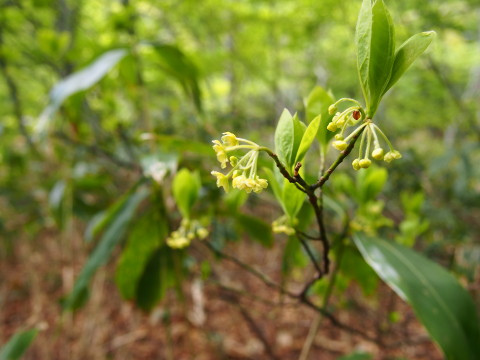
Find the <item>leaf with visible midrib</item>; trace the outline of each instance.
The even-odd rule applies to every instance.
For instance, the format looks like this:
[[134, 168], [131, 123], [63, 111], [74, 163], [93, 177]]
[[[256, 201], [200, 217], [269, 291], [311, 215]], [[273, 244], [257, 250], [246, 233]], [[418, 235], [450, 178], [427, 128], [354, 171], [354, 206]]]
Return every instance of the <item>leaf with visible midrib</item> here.
[[448, 359], [453, 360], [476, 360], [480, 351], [480, 333], [478, 317], [474, 303], [469, 294], [450, 273], [440, 266], [412, 250], [392, 242], [367, 236], [363, 234], [355, 234], [354, 240], [364, 258], [377, 273], [400, 297], [409, 302], [418, 317], [433, 338], [440, 346]]
[[393, 22], [383, 0], [377, 0], [372, 4], [372, 0], [364, 0], [360, 12], [357, 23], [356, 33], [357, 59], [357, 67], [362, 88], [367, 105], [367, 117], [373, 117], [389, 80], [391, 73], [394, 60], [395, 47], [394, 38], [394, 29]]
[[400, 78], [403, 74], [412, 64], [428, 47], [436, 34], [434, 31], [429, 31], [416, 34], [411, 37], [401, 45], [396, 52], [390, 80], [384, 91], [385, 94]]

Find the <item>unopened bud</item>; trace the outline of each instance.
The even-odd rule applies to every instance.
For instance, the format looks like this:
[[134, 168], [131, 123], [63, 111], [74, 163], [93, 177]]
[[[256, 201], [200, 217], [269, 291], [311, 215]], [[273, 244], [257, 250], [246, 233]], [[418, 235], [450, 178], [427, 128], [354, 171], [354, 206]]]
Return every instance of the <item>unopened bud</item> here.
[[376, 148], [372, 153], [372, 157], [377, 160], [382, 160], [384, 157], [384, 150], [381, 148]]
[[356, 159], [352, 162], [352, 166], [354, 170], [359, 170], [361, 168], [359, 164], [359, 159]]
[[371, 161], [372, 160], [364, 158], [366, 159], [361, 159], [359, 162], [359, 166], [366, 169], [366, 168], [370, 167], [371, 163]]

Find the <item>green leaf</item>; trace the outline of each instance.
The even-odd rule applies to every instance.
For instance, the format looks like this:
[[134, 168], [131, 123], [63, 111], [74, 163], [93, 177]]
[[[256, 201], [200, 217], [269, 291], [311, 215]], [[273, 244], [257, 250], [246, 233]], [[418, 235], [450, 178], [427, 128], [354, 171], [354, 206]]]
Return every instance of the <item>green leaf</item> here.
[[388, 176], [388, 171], [384, 168], [372, 166], [364, 171], [358, 172], [357, 175], [357, 188], [355, 196], [360, 204], [363, 204], [370, 200], [374, 200], [377, 195], [381, 192], [387, 180]]
[[130, 52], [124, 49], [114, 49], [103, 54], [91, 64], [83, 69], [73, 73], [57, 83], [49, 93], [50, 102], [39, 117], [36, 127], [36, 131], [40, 133], [45, 131], [51, 118], [59, 107], [66, 99], [74, 94], [88, 89], [98, 82], [121, 60]]
[[167, 246], [163, 246], [152, 254], [137, 286], [136, 303], [139, 307], [145, 311], [149, 311], [153, 309], [164, 296], [167, 289], [175, 286], [179, 289], [183, 276], [180, 266], [184, 257], [184, 251], [180, 250], [173, 250]]
[[298, 119], [298, 118], [297, 114], [295, 114], [292, 119], [293, 123], [293, 128], [294, 134], [293, 139], [294, 139], [292, 148], [292, 152], [287, 164], [291, 167], [292, 167], [296, 164], [295, 160], [304, 134], [306, 130], [306, 125]]
[[166, 260], [161, 249], [158, 249], [149, 255], [152, 255], [148, 258], [148, 262], [143, 273], [141, 275], [136, 289], [137, 291], [135, 296], [137, 306], [143, 310], [148, 312], [162, 299], [165, 294], [166, 288], [163, 278], [165, 277], [163, 261]]
[[164, 238], [168, 235], [166, 220], [160, 218], [157, 208], [152, 208], [138, 220], [134, 224], [128, 238], [126, 246], [119, 260], [115, 276], [115, 281], [123, 298], [130, 300], [135, 298], [137, 285], [152, 254], [161, 244]]
[[161, 59], [161, 67], [178, 81], [186, 95], [192, 99], [197, 110], [201, 112], [202, 110], [202, 93], [199, 84], [199, 72], [193, 61], [180, 49], [174, 45], [158, 43], [144, 43], [142, 44], [144, 48], [153, 47]]
[[327, 126], [331, 121], [334, 115], [329, 114], [328, 109], [329, 106], [334, 103], [334, 99], [332, 95], [319, 86], [316, 86], [304, 101], [307, 120], [308, 123], [312, 122], [316, 117], [321, 116], [317, 137], [321, 145], [325, 148], [334, 135], [334, 133], [327, 130]]
[[306, 153], [310, 147], [317, 134], [320, 124], [321, 116], [317, 116], [308, 126], [304, 133], [297, 151], [296, 158], [294, 162], [295, 163], [302, 161]]
[[39, 330], [33, 329], [27, 331], [19, 332], [13, 335], [9, 340], [0, 350], [0, 360], [17, 360], [21, 358], [25, 352], [29, 347], [37, 335]]
[[287, 109], [284, 109], [281, 115], [278, 123], [276, 128], [274, 140], [275, 140], [275, 151], [279, 158], [282, 163], [288, 165], [293, 153], [294, 135], [294, 128], [293, 117]]
[[412, 306], [417, 316], [426, 328], [432, 337], [439, 344], [448, 360], [477, 360], [480, 353], [480, 324], [475, 305], [469, 294], [450, 273], [440, 266], [412, 250], [395, 243], [367, 236], [363, 234], [356, 234], [353, 239], [366, 261], [377, 273], [398, 295]]
[[173, 186], [172, 188], [174, 197], [180, 211], [185, 218], [190, 218], [191, 209], [198, 198], [199, 193], [201, 186], [200, 178], [198, 172], [192, 172], [185, 168], [182, 168], [176, 175], [173, 181]]
[[283, 195], [282, 188], [277, 179], [274, 173], [271, 169], [267, 168], [263, 168], [263, 170], [265, 174], [269, 184], [269, 188], [273, 191], [275, 197], [279, 203], [283, 205]]
[[63, 308], [73, 310], [81, 307], [86, 300], [88, 295], [88, 286], [97, 269], [108, 261], [114, 248], [122, 239], [127, 229], [128, 225], [133, 217], [138, 206], [147, 196], [149, 192], [146, 188], [140, 187], [130, 195], [115, 217], [106, 229], [95, 249], [87, 261], [78, 278], [71, 293], [63, 300]]
[[394, 60], [395, 45], [394, 40], [394, 29], [393, 22], [383, 0], [377, 0], [372, 3], [372, 0], [364, 0], [362, 5], [357, 23], [356, 33], [357, 59], [357, 65], [360, 81], [367, 105], [367, 116], [372, 118], [376, 110], [390, 78]]
[[296, 188], [294, 184], [292, 184], [286, 179], [284, 179], [283, 191], [282, 196], [282, 203], [284, 206], [285, 213], [286, 213], [292, 221], [296, 216], [300, 210], [304, 202], [305, 198], [305, 194]]
[[433, 40], [436, 34], [434, 31], [429, 31], [416, 34], [411, 37], [400, 46], [396, 51], [391, 76], [387, 86], [384, 91], [385, 94], [400, 78], [403, 74], [422, 53], [426, 50]]
[[239, 213], [234, 217], [240, 229], [248, 234], [252, 239], [256, 240], [265, 247], [271, 248], [273, 245], [273, 237], [271, 225], [255, 217]]

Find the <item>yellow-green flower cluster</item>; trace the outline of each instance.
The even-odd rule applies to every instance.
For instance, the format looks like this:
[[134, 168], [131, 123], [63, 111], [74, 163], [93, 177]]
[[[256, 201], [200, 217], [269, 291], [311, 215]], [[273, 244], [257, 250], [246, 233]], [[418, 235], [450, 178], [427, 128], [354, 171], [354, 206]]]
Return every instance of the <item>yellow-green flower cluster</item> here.
[[[215, 171], [210, 173], [217, 178], [217, 187], [223, 187], [227, 193], [230, 188], [230, 180], [232, 180], [232, 187], [240, 190], [244, 190], [248, 193], [253, 192], [259, 193], [268, 186], [267, 180], [260, 178], [257, 174], [257, 164], [260, 146], [252, 141], [236, 137], [233, 133], [225, 132], [220, 140], [213, 140], [213, 147], [217, 156], [217, 160], [221, 163], [221, 167], [225, 168], [229, 162], [233, 168], [226, 174]], [[238, 150], [245, 149], [249, 150], [244, 156], [239, 159], [234, 156], [228, 157], [227, 152]]]
[[[352, 162], [352, 167], [356, 170], [363, 168], [367, 168], [371, 165], [370, 154], [373, 159], [380, 161], [383, 160], [388, 163], [396, 159], [400, 159], [402, 156], [399, 151], [395, 150], [386, 135], [382, 132], [378, 126], [369, 120], [368, 120], [358, 128], [364, 128], [360, 142], [358, 157]], [[387, 154], [381, 146], [378, 135], [379, 133], [389, 148]]]
[[291, 225], [289, 219], [285, 215], [272, 222], [272, 229], [273, 233], [282, 233], [287, 235], [290, 236], [295, 234], [295, 230]]
[[[380, 129], [380, 128], [369, 119], [365, 119], [365, 114], [359, 103], [352, 99], [341, 99], [329, 107], [329, 113], [332, 114], [336, 112], [338, 103], [347, 101], [354, 102], [355, 106], [350, 107], [341, 113], [337, 112], [330, 123], [328, 124], [327, 129], [333, 132], [342, 129], [339, 133], [335, 135], [335, 139], [332, 143], [333, 147], [340, 151], [345, 150], [348, 146], [350, 140], [361, 131], [363, 130], [359, 148], [359, 155], [352, 163], [353, 168], [357, 170], [370, 167], [371, 163], [370, 156], [376, 160], [382, 160], [389, 162], [396, 159], [400, 159], [402, 156], [398, 151], [394, 149], [391, 143], [386, 136]], [[345, 138], [344, 135], [347, 127], [357, 125], [361, 123], [356, 129]], [[378, 133], [382, 137], [390, 150], [386, 153], [380, 144]]]
[[167, 245], [172, 248], [176, 249], [180, 249], [189, 246], [192, 240], [196, 238], [201, 240], [205, 239], [208, 235], [208, 230], [201, 226], [198, 221], [191, 221], [188, 219], [183, 219], [180, 226], [177, 230], [172, 232], [166, 240]]

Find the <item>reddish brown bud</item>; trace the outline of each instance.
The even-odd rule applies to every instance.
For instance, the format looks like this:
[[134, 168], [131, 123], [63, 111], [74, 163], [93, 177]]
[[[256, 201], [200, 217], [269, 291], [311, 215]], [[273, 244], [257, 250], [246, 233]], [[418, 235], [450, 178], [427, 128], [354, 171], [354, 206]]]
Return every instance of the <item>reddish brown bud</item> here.
[[356, 110], [354, 112], [353, 110], [352, 117], [356, 120], [360, 119], [361, 115], [360, 111]]

